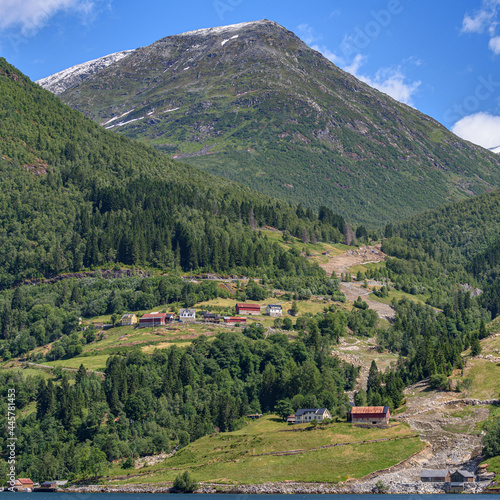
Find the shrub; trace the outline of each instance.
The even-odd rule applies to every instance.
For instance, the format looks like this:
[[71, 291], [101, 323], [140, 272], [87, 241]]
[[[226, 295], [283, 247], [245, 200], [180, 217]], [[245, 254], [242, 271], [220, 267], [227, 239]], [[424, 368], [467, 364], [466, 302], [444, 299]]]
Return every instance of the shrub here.
[[195, 491], [198, 485], [191, 477], [188, 471], [186, 471], [176, 476], [173, 485], [173, 487], [176, 492], [187, 493], [191, 493]]

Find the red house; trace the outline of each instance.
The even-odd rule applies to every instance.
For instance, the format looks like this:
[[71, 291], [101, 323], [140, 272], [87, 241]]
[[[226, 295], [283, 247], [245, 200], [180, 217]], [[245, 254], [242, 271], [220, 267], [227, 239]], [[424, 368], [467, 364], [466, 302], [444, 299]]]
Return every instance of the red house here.
[[259, 304], [240, 303], [236, 303], [236, 313], [238, 314], [259, 315], [261, 312], [261, 308]]
[[227, 324], [246, 324], [247, 318], [245, 317], [224, 317], [224, 322]]
[[166, 324], [167, 320], [167, 313], [151, 312], [153, 313], [148, 313], [142, 316], [139, 320], [139, 327], [145, 327], [162, 326]]
[[348, 421], [353, 423], [376, 424], [383, 424], [387, 425], [389, 422], [390, 414], [390, 410], [388, 406], [375, 406], [371, 407], [353, 407], [348, 414]]
[[32, 480], [28, 478], [20, 478], [15, 480], [14, 489], [17, 491], [32, 491], [33, 487], [34, 484]]

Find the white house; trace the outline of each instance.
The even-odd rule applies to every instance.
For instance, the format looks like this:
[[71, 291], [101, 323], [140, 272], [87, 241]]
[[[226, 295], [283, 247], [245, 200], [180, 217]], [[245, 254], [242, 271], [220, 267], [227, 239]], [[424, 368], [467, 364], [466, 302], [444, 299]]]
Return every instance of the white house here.
[[180, 309], [179, 312], [179, 318], [181, 322], [188, 322], [195, 321], [196, 319], [196, 313], [195, 309]]
[[282, 316], [282, 306], [280, 305], [272, 304], [268, 304], [266, 310], [266, 314], [270, 316], [275, 317]]
[[298, 424], [303, 423], [307, 423], [313, 420], [320, 422], [327, 418], [330, 419], [332, 418], [331, 414], [328, 409], [324, 408], [320, 408], [318, 409], [298, 409], [295, 415], [295, 423]]

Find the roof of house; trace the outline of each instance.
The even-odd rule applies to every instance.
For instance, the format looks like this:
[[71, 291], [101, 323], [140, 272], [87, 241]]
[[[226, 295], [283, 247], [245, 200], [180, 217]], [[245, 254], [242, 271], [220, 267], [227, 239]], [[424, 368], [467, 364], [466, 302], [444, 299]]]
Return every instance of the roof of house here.
[[136, 315], [132, 313], [126, 313], [125, 315], [124, 313], [121, 319], [130, 319], [134, 317]]
[[354, 407], [350, 410], [352, 415], [361, 414], [387, 414], [390, 410], [388, 406], [369, 406], [363, 407]]
[[33, 484], [33, 481], [31, 479], [27, 478], [18, 478], [18, 481], [22, 484]]
[[428, 469], [430, 470], [423, 470], [421, 474], [420, 473], [420, 477], [445, 477], [449, 474], [449, 470], [448, 470]]
[[316, 414], [322, 414], [326, 411], [329, 411], [325, 408], [316, 408], [312, 409], [298, 409], [295, 415], [296, 416], [300, 416], [305, 414], [306, 413], [310, 413], [312, 412]]
[[282, 306], [278, 304], [269, 304], [268, 307], [271, 308], [277, 308], [282, 309]]
[[236, 307], [240, 308], [253, 309], [259, 309], [260, 311], [261, 306], [258, 304], [242, 303], [238, 303], [237, 302]]
[[470, 471], [462, 470], [455, 471], [460, 474], [464, 477], [470, 477], [474, 478], [475, 477], [474, 473], [468, 472]]
[[140, 318], [141, 320], [146, 319], [161, 318], [165, 318], [167, 315], [167, 313], [152, 312], [150, 313], [145, 314]]
[[185, 314], [188, 315], [195, 315], [196, 313], [195, 309], [180, 309], [179, 311], [179, 315]]
[[40, 486], [44, 487], [45, 486], [51, 486], [53, 487], [54, 485], [57, 486], [57, 482], [55, 481], [45, 481], [40, 484]]

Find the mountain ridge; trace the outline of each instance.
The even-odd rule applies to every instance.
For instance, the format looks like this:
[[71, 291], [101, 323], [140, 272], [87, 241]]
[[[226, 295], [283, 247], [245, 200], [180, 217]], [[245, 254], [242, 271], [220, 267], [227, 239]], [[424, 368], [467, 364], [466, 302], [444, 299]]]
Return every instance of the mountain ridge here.
[[49, 76], [36, 81], [40, 86], [51, 92], [56, 96], [83, 80], [89, 76], [98, 72], [111, 64], [118, 61], [134, 50], [126, 50], [110, 54], [82, 63], [76, 65]]

